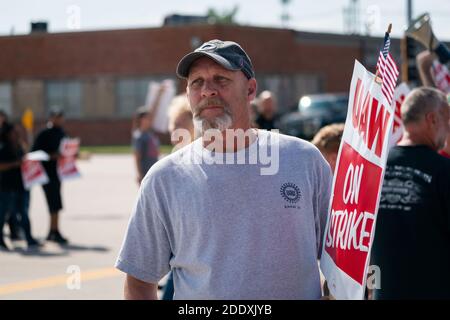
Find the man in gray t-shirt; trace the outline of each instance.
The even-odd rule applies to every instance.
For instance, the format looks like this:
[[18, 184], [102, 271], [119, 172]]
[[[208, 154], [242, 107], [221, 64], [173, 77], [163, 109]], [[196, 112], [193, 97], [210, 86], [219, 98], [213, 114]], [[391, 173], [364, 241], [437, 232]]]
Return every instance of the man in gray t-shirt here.
[[[321, 154], [312, 144], [296, 138], [250, 128], [248, 106], [256, 94], [256, 82], [250, 60], [241, 47], [234, 42], [213, 40], [183, 58], [178, 65], [177, 74], [188, 80], [187, 91], [196, 127], [202, 134], [201, 138], [156, 163], [144, 177], [123, 245], [115, 266], [126, 273], [125, 297], [129, 299], [156, 299], [157, 283], [169, 270], [173, 271], [175, 292], [174, 299], [317, 299], [321, 297], [320, 279], [317, 260], [320, 255], [321, 241], [325, 226], [331, 187], [331, 170]], [[239, 132], [244, 132], [246, 139], [240, 139]]]

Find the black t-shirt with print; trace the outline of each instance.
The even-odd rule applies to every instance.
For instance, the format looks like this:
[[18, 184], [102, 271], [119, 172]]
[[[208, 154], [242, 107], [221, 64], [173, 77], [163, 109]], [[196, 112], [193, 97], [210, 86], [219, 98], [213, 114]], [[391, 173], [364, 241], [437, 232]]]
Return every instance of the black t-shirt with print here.
[[[17, 192], [24, 191], [24, 189], [20, 167], [16, 167], [6, 170], [0, 172], [0, 191], [5, 192]], [[7, 144], [0, 144], [0, 163], [9, 163], [19, 161], [23, 157], [24, 153], [20, 148], [14, 148]]]
[[450, 159], [445, 158], [426, 146], [396, 146], [389, 153], [381, 197], [371, 258], [371, 264], [380, 267], [381, 289], [375, 291], [373, 296], [377, 299], [398, 299], [409, 298], [413, 299], [450, 298]]
[[273, 118], [269, 119], [267, 119], [262, 115], [260, 114], [256, 117], [255, 122], [259, 129], [270, 130], [274, 129], [278, 129], [278, 125], [279, 117], [278, 115], [274, 115]]

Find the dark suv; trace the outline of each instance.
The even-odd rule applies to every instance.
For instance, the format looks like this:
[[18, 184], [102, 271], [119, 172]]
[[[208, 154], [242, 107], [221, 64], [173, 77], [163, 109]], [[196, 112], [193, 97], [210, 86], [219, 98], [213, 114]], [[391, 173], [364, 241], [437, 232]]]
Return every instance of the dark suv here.
[[348, 94], [325, 94], [307, 95], [300, 98], [298, 105], [298, 111], [293, 112], [283, 115], [279, 121], [279, 128], [282, 133], [298, 137], [309, 140], [311, 140], [321, 127], [333, 123], [345, 122], [348, 105]]

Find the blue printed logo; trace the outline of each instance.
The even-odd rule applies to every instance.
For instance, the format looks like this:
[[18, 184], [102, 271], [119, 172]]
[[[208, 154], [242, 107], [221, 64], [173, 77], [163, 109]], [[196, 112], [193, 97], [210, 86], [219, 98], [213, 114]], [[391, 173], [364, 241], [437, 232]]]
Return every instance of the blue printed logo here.
[[289, 183], [284, 183], [281, 187], [280, 192], [282, 197], [287, 201], [291, 203], [295, 203], [299, 201], [301, 194], [300, 190], [295, 184], [288, 182]]

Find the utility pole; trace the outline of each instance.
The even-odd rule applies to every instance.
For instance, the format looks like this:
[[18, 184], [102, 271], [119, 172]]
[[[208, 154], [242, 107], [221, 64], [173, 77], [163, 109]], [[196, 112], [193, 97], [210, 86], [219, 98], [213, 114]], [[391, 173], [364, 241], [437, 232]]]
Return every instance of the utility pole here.
[[345, 32], [349, 34], [360, 34], [360, 15], [359, 0], [350, 0], [348, 6], [347, 6], [343, 8], [344, 26]]
[[412, 20], [413, 13], [412, 0], [407, 0], [407, 26], [409, 26], [411, 24]]
[[283, 28], [287, 28], [290, 18], [290, 16], [288, 12], [288, 6], [291, 1], [292, 0], [281, 0], [282, 8], [281, 20], [282, 26]]
[[[401, 68], [402, 81], [410, 83], [417, 85], [420, 81], [416, 64], [417, 46], [416, 42], [413, 38], [409, 37], [404, 34], [401, 41], [401, 55], [402, 59]], [[407, 26], [410, 26], [413, 20], [413, 4], [412, 0], [407, 0], [406, 2]]]

